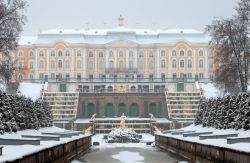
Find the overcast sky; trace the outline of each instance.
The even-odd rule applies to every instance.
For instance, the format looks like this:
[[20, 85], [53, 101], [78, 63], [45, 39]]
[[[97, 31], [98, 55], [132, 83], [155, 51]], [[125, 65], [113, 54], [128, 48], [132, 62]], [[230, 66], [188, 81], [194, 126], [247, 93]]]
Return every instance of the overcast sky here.
[[113, 28], [117, 27], [117, 18], [121, 13], [125, 18], [125, 26], [128, 28], [158, 28], [162, 29], [177, 28], [191, 28], [203, 31], [206, 24], [210, 24], [214, 17], [223, 17], [225, 18], [230, 17], [235, 13], [234, 8], [238, 0], [26, 0], [29, 5], [26, 10], [28, 21], [24, 27], [23, 35], [37, 35], [38, 31], [54, 28], [70, 28], [74, 29], [85, 28]]

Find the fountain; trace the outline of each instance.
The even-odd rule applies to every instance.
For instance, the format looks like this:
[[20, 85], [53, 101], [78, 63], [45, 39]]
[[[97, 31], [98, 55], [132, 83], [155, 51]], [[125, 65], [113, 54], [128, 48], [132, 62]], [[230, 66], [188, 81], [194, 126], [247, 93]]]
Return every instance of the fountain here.
[[133, 128], [127, 128], [125, 122], [125, 121], [127, 118], [123, 113], [121, 117], [120, 126], [119, 128], [113, 128], [111, 132], [109, 133], [108, 138], [108, 143], [126, 143], [130, 142], [134, 143], [138, 143], [140, 142], [139, 135], [135, 132]]

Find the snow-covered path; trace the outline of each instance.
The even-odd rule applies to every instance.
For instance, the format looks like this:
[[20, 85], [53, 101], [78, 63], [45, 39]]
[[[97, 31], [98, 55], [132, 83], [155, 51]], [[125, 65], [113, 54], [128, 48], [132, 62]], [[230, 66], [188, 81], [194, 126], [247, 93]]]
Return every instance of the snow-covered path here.
[[103, 138], [103, 134], [98, 134], [92, 137], [92, 142], [96, 141], [100, 142], [100, 146], [93, 146], [90, 152], [85, 155], [82, 157], [71, 162], [74, 163], [90, 162], [101, 163], [114, 163], [118, 162], [133, 163], [153, 163], [151, 162], [163, 163], [170, 162], [168, 163], [176, 162], [174, 163], [181, 161], [182, 159], [177, 156], [160, 150], [155, 147], [146, 144], [145, 142], [152, 141], [154, 141], [154, 136], [153, 136], [149, 134], [143, 134], [143, 139], [141, 143], [106, 143], [104, 139]]

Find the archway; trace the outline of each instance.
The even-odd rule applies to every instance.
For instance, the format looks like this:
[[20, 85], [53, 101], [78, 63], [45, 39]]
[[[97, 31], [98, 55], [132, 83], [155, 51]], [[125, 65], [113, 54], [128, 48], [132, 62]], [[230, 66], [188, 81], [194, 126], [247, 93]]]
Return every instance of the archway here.
[[132, 103], [134, 104], [131, 104], [130, 109], [130, 115], [129, 113], [130, 117], [138, 117], [139, 116], [138, 105], [136, 103]]
[[157, 112], [157, 108], [156, 103], [150, 103], [149, 108], [149, 113], [153, 114], [155, 118], [156, 117], [158, 116]]
[[113, 117], [114, 115], [114, 108], [112, 103], [108, 103], [106, 107], [106, 115], [105, 113], [106, 117]]
[[134, 86], [135, 85], [131, 86], [131, 92], [135, 92], [136, 91], [136, 87]]
[[86, 117], [89, 118], [94, 114], [96, 113], [95, 106], [93, 103], [89, 103], [87, 106], [86, 111]]
[[126, 107], [124, 103], [120, 103], [118, 106], [118, 112], [117, 116], [120, 117], [123, 113], [126, 114]]

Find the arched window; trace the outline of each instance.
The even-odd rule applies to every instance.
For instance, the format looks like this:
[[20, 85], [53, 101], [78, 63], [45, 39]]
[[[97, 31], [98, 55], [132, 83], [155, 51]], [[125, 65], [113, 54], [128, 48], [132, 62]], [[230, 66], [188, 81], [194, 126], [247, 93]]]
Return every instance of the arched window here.
[[165, 50], [161, 50], [161, 57], [164, 57], [165, 55]]
[[54, 61], [50, 61], [50, 69], [54, 69], [55, 67], [55, 62]]
[[184, 50], [181, 50], [180, 52], [180, 56], [184, 56], [185, 54]]
[[50, 56], [53, 57], [55, 56], [55, 51], [53, 50], [50, 51]]
[[114, 57], [113, 51], [110, 51], [109, 53], [109, 57], [112, 58]]
[[199, 50], [199, 56], [202, 57], [203, 55], [203, 50]]
[[77, 50], [77, 56], [80, 57], [81, 55], [81, 50]]
[[109, 68], [114, 68], [114, 62], [113, 61], [109, 61]]
[[62, 51], [60, 49], [58, 52], [58, 57], [62, 57]]
[[119, 61], [119, 68], [123, 68], [123, 61]]
[[154, 61], [152, 60], [150, 60], [149, 65], [149, 69], [154, 69]]
[[69, 48], [66, 52], [66, 56], [70, 56], [70, 51]]
[[184, 60], [181, 60], [180, 63], [180, 67], [183, 68], [184, 68]]
[[188, 68], [192, 68], [192, 60], [190, 58], [188, 61]]
[[62, 68], [62, 60], [58, 60], [58, 68]]
[[172, 52], [172, 56], [176, 56], [176, 50], [173, 50]]
[[139, 58], [142, 58], [143, 56], [143, 51], [141, 49], [139, 52]]
[[154, 56], [154, 55], [153, 51], [150, 51], [149, 53], [149, 57], [153, 58]]
[[71, 61], [67, 60], [65, 62], [65, 67], [66, 69], [70, 69], [70, 62]]
[[88, 67], [89, 69], [93, 69], [94, 67], [93, 61], [89, 61], [88, 63]]
[[119, 57], [122, 58], [123, 56], [123, 51], [121, 49], [119, 52]]
[[99, 55], [100, 58], [104, 57], [104, 55], [103, 51], [101, 51], [100, 50]]
[[139, 61], [138, 65], [139, 69], [143, 69], [144, 67], [144, 62], [143, 61]]
[[44, 55], [44, 51], [42, 50], [40, 50], [39, 55], [41, 57], [45, 56]]
[[81, 60], [77, 60], [77, 69], [81, 69], [82, 65], [81, 67]]
[[19, 51], [18, 55], [20, 56], [18, 57], [22, 57], [23, 55], [23, 51]]
[[93, 53], [94, 52], [90, 51], [89, 50], [88, 57], [93, 57]]
[[133, 61], [129, 61], [129, 67], [131, 70], [134, 66], [133, 65]]
[[190, 50], [189, 49], [187, 53], [190, 58], [192, 55], [192, 51]]
[[204, 64], [202, 59], [200, 59], [199, 62], [199, 68], [203, 68]]
[[176, 68], [176, 64], [177, 66], [176, 61], [175, 59], [173, 60], [172, 61], [172, 68]]
[[161, 63], [161, 68], [165, 68], [166, 66], [166, 64], [165, 60], [162, 60]]
[[104, 61], [99, 61], [99, 69], [104, 69]]
[[43, 69], [44, 67], [44, 62], [41, 60], [39, 63], [39, 68]]
[[34, 52], [32, 51], [29, 52], [30, 57], [33, 57], [34, 56]]
[[30, 61], [29, 64], [30, 69], [33, 69], [34, 67], [34, 62], [32, 61]]

